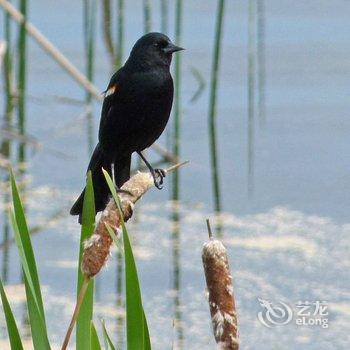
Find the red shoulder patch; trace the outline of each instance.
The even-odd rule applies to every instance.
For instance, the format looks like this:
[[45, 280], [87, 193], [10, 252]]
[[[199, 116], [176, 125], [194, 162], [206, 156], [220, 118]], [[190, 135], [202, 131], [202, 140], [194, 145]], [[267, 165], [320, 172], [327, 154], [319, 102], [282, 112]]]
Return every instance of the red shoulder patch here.
[[118, 85], [116, 84], [115, 84], [111, 86], [106, 90], [105, 95], [105, 97], [107, 97], [115, 93], [118, 89]]

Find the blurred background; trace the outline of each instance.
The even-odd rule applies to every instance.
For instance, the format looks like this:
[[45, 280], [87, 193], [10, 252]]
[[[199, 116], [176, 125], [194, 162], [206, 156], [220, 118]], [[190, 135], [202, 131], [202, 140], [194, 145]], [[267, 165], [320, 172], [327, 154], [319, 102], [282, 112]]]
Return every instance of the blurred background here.
[[[186, 49], [175, 57], [172, 66], [176, 92], [171, 119], [156, 148], [151, 148], [147, 153], [152, 163], [165, 167], [178, 159], [191, 161], [175, 175], [167, 177], [163, 191], [152, 189], [138, 205], [132, 220], [128, 225], [136, 255], [144, 302], [154, 349], [214, 349], [200, 253], [203, 243], [207, 238], [205, 219], [210, 216], [217, 235], [222, 238], [229, 252], [238, 309], [240, 337], [243, 349], [347, 349], [350, 341], [349, 212], [350, 168], [349, 119], [350, 67], [350, 2], [341, 0], [296, 2], [268, 0], [230, 1], [135, 0], [31, 1], [21, 0], [13, 4], [96, 86], [98, 93], [105, 90], [111, 75], [126, 59], [135, 41], [145, 32], [161, 31]], [[90, 94], [8, 15], [1, 11], [0, 40], [8, 46], [1, 56], [0, 150], [0, 274], [20, 325], [24, 338], [29, 337], [21, 270], [6, 211], [10, 199], [7, 168], [9, 164], [14, 168], [24, 199], [44, 295], [49, 333], [53, 343], [61, 343], [75, 302], [76, 276], [80, 226], [76, 218], [69, 216], [69, 209], [84, 184], [86, 167], [97, 138], [101, 106], [99, 94]], [[124, 336], [124, 295], [122, 257], [116, 250], [104, 271], [96, 278], [96, 320], [104, 319], [114, 339], [122, 349]], [[282, 301], [293, 307], [300, 301], [327, 301], [330, 327], [288, 325], [267, 328], [258, 321], [257, 314], [261, 309], [258, 297], [277, 303]], [[0, 313], [0, 349], [8, 349], [4, 315]], [[135, 158], [133, 164], [135, 170], [141, 163]]]

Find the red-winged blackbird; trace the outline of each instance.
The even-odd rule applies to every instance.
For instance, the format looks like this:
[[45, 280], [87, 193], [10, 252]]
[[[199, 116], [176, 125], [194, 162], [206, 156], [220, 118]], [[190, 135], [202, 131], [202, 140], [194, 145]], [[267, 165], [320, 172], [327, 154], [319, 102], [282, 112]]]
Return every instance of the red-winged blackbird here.
[[[115, 73], [112, 77], [106, 91], [101, 114], [99, 133], [99, 141], [92, 155], [88, 168], [92, 173], [95, 198], [95, 206], [96, 212], [103, 210], [107, 203], [110, 193], [101, 169], [106, 169], [110, 174], [114, 173], [114, 178], [117, 186], [121, 187], [130, 177], [130, 166], [132, 153], [137, 152], [150, 170], [153, 176], [156, 187], [160, 189], [163, 181], [164, 173], [161, 169], [153, 169], [144, 157], [141, 152], [152, 145], [162, 133], [168, 121], [173, 101], [173, 81], [169, 70], [173, 53], [182, 49], [172, 43], [168, 37], [160, 33], [149, 33], [140, 38], [134, 46], [129, 57], [124, 66]], [[84, 193], [84, 189], [70, 211], [71, 215], [79, 215], [79, 223], [81, 221]]]

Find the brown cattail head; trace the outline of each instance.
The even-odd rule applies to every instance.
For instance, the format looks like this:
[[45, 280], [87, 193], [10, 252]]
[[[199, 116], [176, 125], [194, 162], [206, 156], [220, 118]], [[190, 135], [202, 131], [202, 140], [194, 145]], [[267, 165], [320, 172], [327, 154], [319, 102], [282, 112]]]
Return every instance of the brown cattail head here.
[[229, 265], [226, 250], [223, 244], [218, 240], [210, 239], [203, 247], [202, 257], [206, 280], [209, 297], [209, 304], [214, 334], [215, 339], [218, 345], [219, 349], [226, 350], [237, 350], [239, 346], [237, 338], [237, 321], [236, 310], [233, 292], [232, 277], [230, 273]]
[[[113, 241], [107, 229], [108, 226], [112, 228], [116, 233], [120, 227], [121, 221], [119, 210], [113, 198], [111, 198], [100, 218], [97, 224], [93, 234], [84, 244], [84, 251], [81, 268], [84, 275], [90, 278], [94, 277], [102, 268], [110, 255], [110, 249]], [[125, 192], [119, 193], [119, 196], [123, 218], [125, 222], [132, 216], [134, 204], [154, 185], [152, 176], [148, 173], [144, 173], [138, 172], [127, 181], [120, 189]]]
[[[109, 257], [111, 245], [113, 241], [109, 233], [108, 228], [112, 228], [116, 234], [122, 222], [119, 210], [113, 198], [111, 198], [101, 216], [95, 228], [93, 235], [85, 242], [81, 268], [84, 275], [88, 278], [94, 277], [102, 268]], [[122, 216], [125, 222], [132, 216], [134, 204], [152, 187], [154, 186], [154, 179], [150, 173], [138, 172], [121, 186], [121, 191], [119, 194]], [[166, 173], [176, 170], [183, 165], [187, 164], [189, 162], [181, 162], [183, 163], [176, 164], [165, 170]]]

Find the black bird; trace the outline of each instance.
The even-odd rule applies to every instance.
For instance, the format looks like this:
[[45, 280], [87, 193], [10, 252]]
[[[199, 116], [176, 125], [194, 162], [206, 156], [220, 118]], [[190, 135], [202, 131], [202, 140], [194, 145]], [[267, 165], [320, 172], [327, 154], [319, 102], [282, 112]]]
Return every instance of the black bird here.
[[[129, 57], [124, 66], [113, 75], [105, 92], [101, 115], [98, 139], [99, 141], [92, 155], [88, 168], [92, 172], [95, 200], [95, 206], [96, 212], [103, 210], [108, 202], [110, 193], [101, 169], [103, 168], [113, 175], [118, 189], [130, 178], [130, 166], [132, 153], [137, 152], [143, 160], [153, 175], [155, 186], [160, 189], [165, 175], [164, 171], [160, 169], [153, 169], [141, 152], [152, 145], [162, 133], [168, 121], [173, 101], [173, 81], [169, 70], [173, 53], [184, 49], [173, 44], [166, 35], [159, 33], [149, 33], [140, 38], [133, 47]], [[84, 193], [84, 189], [71, 209], [71, 215], [79, 215], [79, 222], [81, 223]]]

